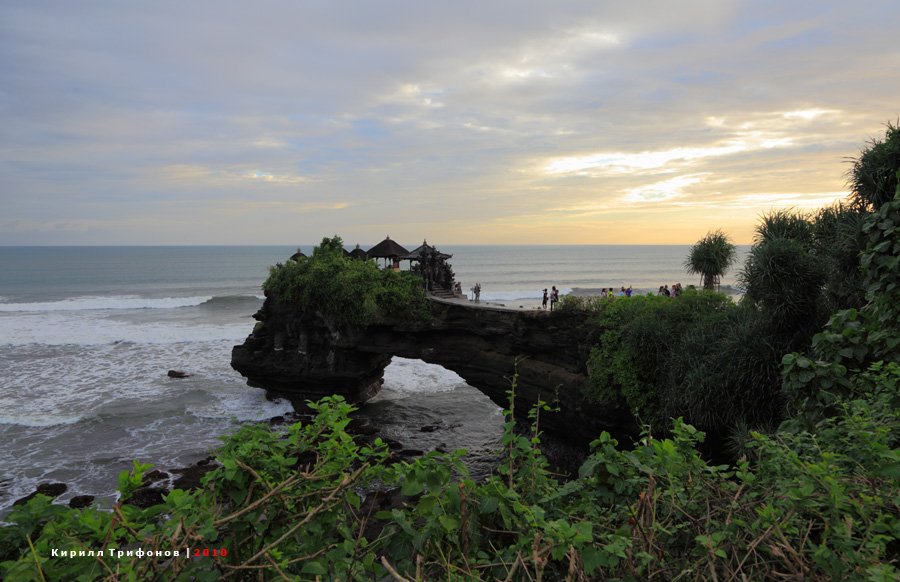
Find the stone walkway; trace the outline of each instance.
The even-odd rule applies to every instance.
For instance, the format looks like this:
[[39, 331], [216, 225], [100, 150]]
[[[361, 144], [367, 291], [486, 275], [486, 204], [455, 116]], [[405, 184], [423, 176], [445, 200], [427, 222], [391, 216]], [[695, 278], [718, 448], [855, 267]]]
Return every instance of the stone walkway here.
[[[538, 299], [501, 301], [483, 301], [476, 302], [463, 295], [458, 295], [451, 298], [439, 297], [429, 294], [426, 295], [428, 299], [434, 302], [460, 305], [473, 308], [503, 310], [506, 311], [541, 311], [540, 300]], [[549, 314], [549, 306], [547, 311]]]

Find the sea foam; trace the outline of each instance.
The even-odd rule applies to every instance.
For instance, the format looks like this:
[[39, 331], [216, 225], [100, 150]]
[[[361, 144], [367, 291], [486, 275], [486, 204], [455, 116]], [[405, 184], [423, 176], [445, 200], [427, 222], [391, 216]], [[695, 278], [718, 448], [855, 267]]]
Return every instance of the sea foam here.
[[96, 310], [132, 309], [166, 309], [200, 305], [213, 299], [212, 296], [149, 298], [142, 297], [125, 295], [127, 296], [81, 296], [58, 301], [21, 303], [0, 302], [0, 312], [46, 312]]

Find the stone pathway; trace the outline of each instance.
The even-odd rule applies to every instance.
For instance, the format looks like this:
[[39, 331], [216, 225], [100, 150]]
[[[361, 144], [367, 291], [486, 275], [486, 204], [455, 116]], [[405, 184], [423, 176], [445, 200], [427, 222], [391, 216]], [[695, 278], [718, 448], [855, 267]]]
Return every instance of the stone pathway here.
[[[451, 297], [437, 297], [428, 293], [427, 298], [432, 301], [440, 303], [444, 303], [460, 305], [472, 308], [501, 310], [506, 311], [542, 311], [540, 307], [540, 300], [536, 299], [525, 300], [497, 301], [483, 301], [475, 302], [464, 295]], [[547, 313], [550, 312], [548, 307]]]

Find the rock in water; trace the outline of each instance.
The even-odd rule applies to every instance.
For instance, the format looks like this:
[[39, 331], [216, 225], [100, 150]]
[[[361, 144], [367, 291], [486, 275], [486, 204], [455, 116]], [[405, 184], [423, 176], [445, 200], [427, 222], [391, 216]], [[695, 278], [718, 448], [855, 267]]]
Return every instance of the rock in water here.
[[24, 505], [38, 494], [44, 495], [48, 497], [54, 498], [66, 492], [69, 487], [63, 483], [45, 483], [39, 485], [33, 493], [23, 498], [17, 500], [12, 504], [15, 506]]

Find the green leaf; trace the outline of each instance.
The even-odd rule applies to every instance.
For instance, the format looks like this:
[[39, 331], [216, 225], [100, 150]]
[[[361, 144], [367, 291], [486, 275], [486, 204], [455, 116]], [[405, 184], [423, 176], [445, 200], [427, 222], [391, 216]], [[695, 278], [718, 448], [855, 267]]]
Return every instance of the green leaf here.
[[401, 494], [409, 496], [418, 495], [424, 491], [424, 487], [422, 483], [414, 480], [407, 480], [401, 488]]
[[900, 479], [900, 463], [891, 463], [881, 468], [879, 472], [879, 476], [895, 479]]
[[574, 540], [576, 542], [589, 541], [593, 539], [592, 530], [592, 523], [586, 521], [577, 523], [574, 527], [576, 534]]
[[497, 508], [499, 504], [499, 499], [492, 497], [483, 498], [480, 503], [480, 508], [482, 512], [486, 514], [493, 513]]
[[328, 572], [326, 567], [317, 561], [307, 562], [302, 568], [301, 571], [302, 574], [310, 574], [316, 576], [322, 576], [327, 575]]
[[446, 531], [453, 532], [459, 529], [461, 523], [458, 519], [448, 516], [444, 515], [439, 517], [439, 521]]
[[586, 573], [591, 574], [599, 565], [606, 565], [607, 560], [603, 554], [593, 547], [590, 546], [585, 548], [580, 552]]

